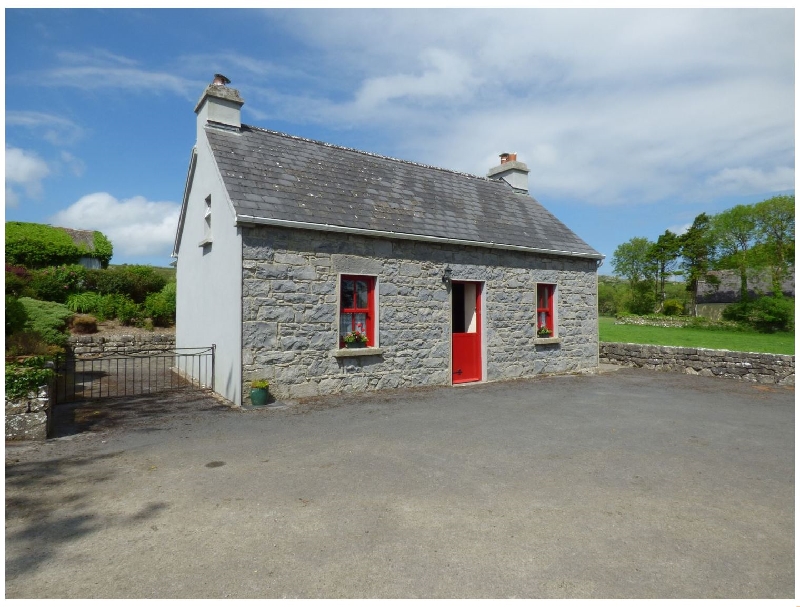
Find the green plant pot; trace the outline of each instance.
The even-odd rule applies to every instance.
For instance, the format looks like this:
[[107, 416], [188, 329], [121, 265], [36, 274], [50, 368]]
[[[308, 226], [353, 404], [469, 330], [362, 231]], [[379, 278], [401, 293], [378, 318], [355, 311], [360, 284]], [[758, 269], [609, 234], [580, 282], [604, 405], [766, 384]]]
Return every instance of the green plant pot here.
[[250, 396], [251, 402], [253, 406], [263, 406], [267, 404], [269, 394], [268, 389], [264, 388], [258, 388], [250, 390]]
[[352, 343], [345, 342], [345, 347], [348, 349], [361, 348], [365, 348], [366, 344], [363, 342], [358, 341], [360, 342], [350, 342]]

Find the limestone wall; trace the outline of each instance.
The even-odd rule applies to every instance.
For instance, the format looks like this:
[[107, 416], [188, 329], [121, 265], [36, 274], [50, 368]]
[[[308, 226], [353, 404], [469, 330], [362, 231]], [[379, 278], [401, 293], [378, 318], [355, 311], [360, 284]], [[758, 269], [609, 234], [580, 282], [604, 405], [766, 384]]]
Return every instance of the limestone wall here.
[[51, 398], [52, 386], [42, 386], [37, 393], [31, 392], [25, 397], [17, 399], [5, 399], [5, 440], [45, 440], [50, 432], [52, 420], [52, 403]]
[[75, 355], [107, 355], [135, 353], [146, 353], [155, 354], [175, 348], [175, 334], [166, 334], [153, 333], [146, 334], [106, 336], [94, 335], [76, 335], [69, 337], [68, 346]]
[[[249, 394], [249, 379], [262, 376], [270, 380], [270, 391], [278, 398], [427, 385], [448, 385], [451, 379], [450, 356], [451, 322], [450, 293], [441, 279], [446, 266], [452, 267], [452, 279], [484, 282], [483, 319], [485, 379], [489, 381], [531, 376], [541, 373], [576, 371], [597, 367], [596, 261], [507, 251], [266, 227], [243, 228], [243, 395]], [[376, 275], [378, 282], [378, 349], [368, 356], [351, 356], [338, 350], [338, 274]], [[557, 307], [558, 331], [555, 339], [537, 340], [535, 334], [534, 284], [540, 282], [558, 284]]]
[[657, 370], [679, 372], [696, 375], [724, 377], [759, 383], [794, 385], [794, 356], [706, 349], [603, 342], [600, 345], [600, 362], [640, 367]]

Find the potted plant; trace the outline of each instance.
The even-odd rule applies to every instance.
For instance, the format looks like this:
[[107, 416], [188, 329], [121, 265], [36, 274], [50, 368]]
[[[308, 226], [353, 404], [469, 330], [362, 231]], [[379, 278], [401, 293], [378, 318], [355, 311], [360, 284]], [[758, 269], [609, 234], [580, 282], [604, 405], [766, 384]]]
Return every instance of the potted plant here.
[[251, 381], [250, 399], [253, 406], [263, 406], [267, 404], [268, 396], [269, 381], [265, 379], [255, 379]]
[[368, 339], [366, 334], [361, 332], [357, 330], [354, 330], [344, 336], [343, 339], [346, 348], [361, 348], [366, 347]]
[[552, 331], [545, 325], [544, 324], [540, 324], [537, 331], [537, 336], [541, 338], [546, 338], [551, 337], [552, 333]]

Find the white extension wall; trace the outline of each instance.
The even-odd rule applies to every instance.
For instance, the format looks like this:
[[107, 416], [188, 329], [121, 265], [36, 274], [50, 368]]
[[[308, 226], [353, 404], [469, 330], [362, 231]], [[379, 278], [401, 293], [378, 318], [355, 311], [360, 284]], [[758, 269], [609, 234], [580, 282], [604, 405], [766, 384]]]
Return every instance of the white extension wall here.
[[[180, 348], [216, 345], [216, 355], [214, 391], [236, 404], [241, 404], [241, 360], [242, 242], [240, 229], [235, 226], [235, 216], [205, 136], [205, 126], [198, 128], [196, 167], [188, 185], [188, 197], [177, 261], [177, 314], [176, 347]], [[204, 244], [207, 204], [208, 196], [211, 202], [211, 244]]]

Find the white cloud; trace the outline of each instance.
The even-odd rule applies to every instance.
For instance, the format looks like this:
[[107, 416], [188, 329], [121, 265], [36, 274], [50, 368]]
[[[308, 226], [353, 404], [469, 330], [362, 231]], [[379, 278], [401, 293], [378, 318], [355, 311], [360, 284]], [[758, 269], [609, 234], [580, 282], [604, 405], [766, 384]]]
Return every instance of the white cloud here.
[[85, 169], [85, 163], [81, 160], [73, 155], [63, 150], [60, 155], [61, 160], [74, 175], [78, 177], [82, 176]]
[[126, 258], [162, 256], [166, 259], [170, 255], [176, 232], [180, 207], [176, 202], [153, 202], [139, 196], [124, 200], [120, 200], [105, 192], [98, 192], [83, 197], [67, 208], [53, 215], [49, 221], [54, 225], [78, 229], [100, 230], [111, 240], [114, 248], [114, 259]]
[[777, 167], [771, 171], [767, 171], [750, 167], [739, 167], [734, 169], [726, 168], [709, 178], [708, 183], [714, 188], [726, 193], [747, 193], [774, 192], [784, 191], [793, 189], [795, 173], [793, 167]]
[[6, 147], [5, 177], [6, 181], [6, 201], [11, 206], [16, 206], [19, 202], [19, 195], [12, 186], [21, 186], [28, 197], [37, 198], [41, 196], [43, 189], [41, 181], [51, 173], [48, 164], [34, 153], [18, 148]]
[[5, 203], [7, 208], [16, 208], [19, 204], [19, 196], [13, 189], [6, 185], [5, 190]]
[[674, 225], [667, 228], [666, 229], [677, 235], [681, 235], [685, 233], [689, 230], [693, 224], [693, 221], [687, 223]]
[[435, 48], [429, 48], [421, 52], [419, 57], [423, 71], [420, 75], [398, 74], [367, 79], [356, 94], [355, 105], [361, 110], [373, 108], [387, 101], [395, 99], [412, 99], [422, 103], [427, 99], [451, 99], [468, 97], [471, 90], [479, 84], [479, 79], [472, 75], [469, 63], [454, 53]]
[[42, 112], [30, 111], [8, 111], [6, 115], [6, 126], [21, 127], [27, 128], [54, 145], [63, 145], [72, 143], [80, 138], [83, 134], [83, 129], [70, 120]]
[[298, 54], [294, 68], [304, 72], [324, 71], [338, 86], [287, 95], [276, 81], [247, 100], [251, 114], [290, 121], [315, 121], [327, 129], [363, 128], [392, 143], [386, 154], [483, 175], [496, 161], [498, 152], [515, 151], [530, 166], [532, 194], [549, 198], [557, 196], [599, 205], [652, 203], [664, 199], [707, 200], [724, 195], [793, 188], [794, 138], [794, 23], [792, 10], [503, 10], [288, 11], [269, 17], [280, 20], [314, 52]]

